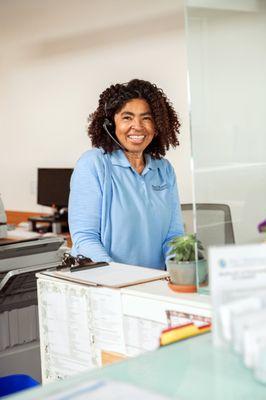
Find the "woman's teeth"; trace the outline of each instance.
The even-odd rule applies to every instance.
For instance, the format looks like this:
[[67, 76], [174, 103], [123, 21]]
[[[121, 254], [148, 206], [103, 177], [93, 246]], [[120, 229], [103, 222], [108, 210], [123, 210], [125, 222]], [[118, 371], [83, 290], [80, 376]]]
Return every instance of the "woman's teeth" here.
[[128, 138], [132, 141], [141, 141], [143, 140], [145, 136], [143, 135], [129, 135]]

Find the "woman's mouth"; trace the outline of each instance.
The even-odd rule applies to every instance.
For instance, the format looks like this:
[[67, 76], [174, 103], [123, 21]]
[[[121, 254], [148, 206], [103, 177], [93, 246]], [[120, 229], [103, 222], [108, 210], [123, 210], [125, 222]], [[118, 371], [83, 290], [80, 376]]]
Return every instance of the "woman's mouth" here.
[[130, 142], [137, 144], [139, 144], [143, 142], [145, 137], [144, 135], [128, 135], [128, 137], [127, 137]]

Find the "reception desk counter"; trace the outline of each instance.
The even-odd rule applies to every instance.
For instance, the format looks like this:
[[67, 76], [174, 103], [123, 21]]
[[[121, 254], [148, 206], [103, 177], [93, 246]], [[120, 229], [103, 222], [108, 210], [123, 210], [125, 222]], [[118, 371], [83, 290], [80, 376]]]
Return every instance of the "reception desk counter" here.
[[251, 371], [243, 367], [241, 360], [231, 352], [220, 349], [213, 348], [211, 341], [211, 333], [202, 336], [188, 339], [139, 356], [110, 366], [86, 372], [61, 382], [55, 382], [14, 397], [18, 400], [53, 399], [64, 399], [64, 390], [77, 387], [94, 379], [111, 379], [130, 383], [142, 388], [174, 398], [184, 400], [204, 400], [208, 399], [217, 400], [266, 400], [266, 386], [255, 381]]

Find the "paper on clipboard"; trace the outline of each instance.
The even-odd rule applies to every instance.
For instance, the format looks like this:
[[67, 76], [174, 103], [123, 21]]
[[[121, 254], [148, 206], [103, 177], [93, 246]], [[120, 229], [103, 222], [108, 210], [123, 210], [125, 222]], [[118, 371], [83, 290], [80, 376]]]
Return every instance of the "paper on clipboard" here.
[[114, 288], [118, 288], [161, 279], [169, 277], [168, 272], [151, 268], [147, 268], [112, 262], [109, 265], [90, 269], [79, 270], [74, 272], [59, 270], [61, 271], [54, 271], [50, 274], [74, 282], [95, 286], [102, 286]]

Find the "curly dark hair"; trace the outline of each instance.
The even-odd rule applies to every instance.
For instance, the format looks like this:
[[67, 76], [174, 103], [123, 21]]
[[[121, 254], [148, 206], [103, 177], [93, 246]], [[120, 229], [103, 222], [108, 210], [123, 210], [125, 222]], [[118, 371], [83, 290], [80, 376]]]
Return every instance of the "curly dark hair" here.
[[[146, 100], [150, 107], [155, 125], [155, 130], [157, 134], [144, 151], [149, 154], [154, 158], [160, 159], [166, 152], [170, 146], [176, 147], [179, 143], [177, 134], [179, 134], [180, 122], [176, 113], [172, 105], [162, 90], [150, 82], [138, 79], [134, 79], [126, 83], [112, 85], [103, 92], [100, 96], [97, 110], [89, 116], [88, 134], [91, 139], [93, 147], [102, 148], [109, 153], [119, 148], [117, 144], [108, 136], [104, 130], [103, 125], [106, 118], [115, 126], [114, 121], [114, 115], [121, 110], [127, 101], [138, 98]], [[115, 136], [114, 128], [112, 134]]]

